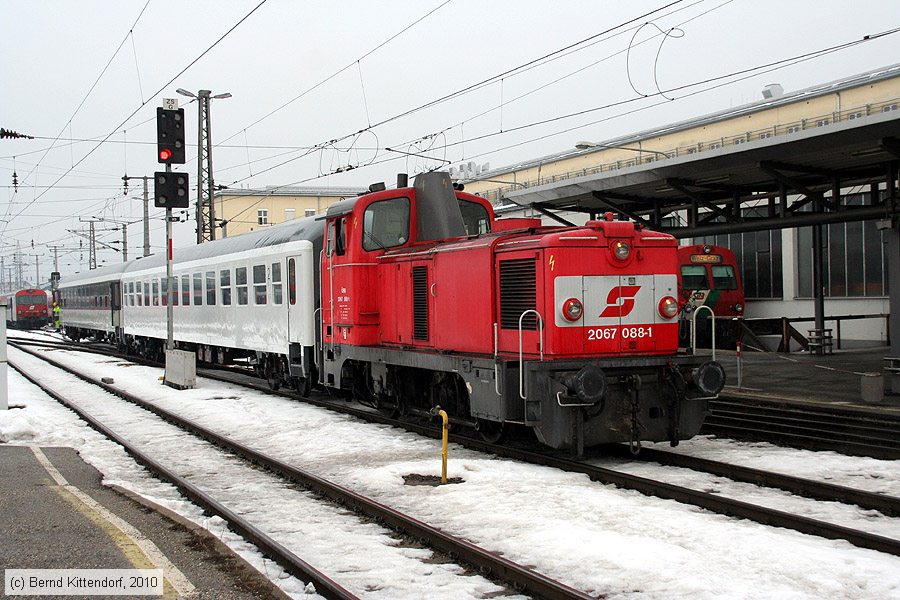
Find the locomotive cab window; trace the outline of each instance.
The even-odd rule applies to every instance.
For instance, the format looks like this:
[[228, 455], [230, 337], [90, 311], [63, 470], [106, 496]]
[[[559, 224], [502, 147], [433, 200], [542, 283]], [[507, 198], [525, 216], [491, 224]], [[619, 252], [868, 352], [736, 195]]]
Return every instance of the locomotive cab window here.
[[711, 267], [713, 283], [715, 289], [724, 290], [736, 290], [738, 287], [734, 269], [731, 265], [713, 265]]
[[330, 257], [335, 254], [342, 257], [345, 253], [346, 245], [346, 228], [344, 218], [339, 218], [328, 221], [327, 230], [327, 235], [326, 256]]
[[410, 203], [409, 199], [404, 197], [374, 202], [367, 207], [364, 213], [364, 223], [362, 245], [364, 250], [371, 251], [399, 246], [405, 244], [409, 239]]
[[467, 235], [472, 236], [490, 232], [490, 220], [488, 212], [486, 208], [478, 203], [460, 199], [458, 201]]
[[704, 265], [681, 265], [681, 271], [683, 288], [689, 290], [694, 290], [709, 289], [709, 284], [706, 268]]

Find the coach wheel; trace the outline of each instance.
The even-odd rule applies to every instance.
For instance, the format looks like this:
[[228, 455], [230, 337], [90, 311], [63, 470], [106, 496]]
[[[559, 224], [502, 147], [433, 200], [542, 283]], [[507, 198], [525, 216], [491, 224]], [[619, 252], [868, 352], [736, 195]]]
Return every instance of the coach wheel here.
[[503, 440], [507, 432], [506, 428], [504, 423], [486, 420], [477, 419], [475, 426], [479, 434], [484, 441], [491, 444], [497, 444]]
[[299, 395], [303, 398], [307, 398], [310, 396], [312, 385], [312, 381], [310, 377], [299, 377], [294, 380], [295, 384], [295, 388]]
[[274, 367], [271, 363], [267, 363], [265, 371], [268, 384], [270, 388], [274, 391], [278, 391], [281, 386], [281, 380], [279, 375]]

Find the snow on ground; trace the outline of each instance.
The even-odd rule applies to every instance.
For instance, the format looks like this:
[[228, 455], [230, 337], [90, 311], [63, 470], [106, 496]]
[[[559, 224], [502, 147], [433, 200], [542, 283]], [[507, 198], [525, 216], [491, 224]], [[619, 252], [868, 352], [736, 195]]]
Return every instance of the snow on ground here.
[[[403, 474], [439, 474], [440, 443], [387, 427], [356, 422], [353, 418], [292, 401], [200, 378], [196, 390], [176, 391], [158, 384], [162, 369], [130, 365], [119, 361], [57, 351], [52, 356], [78, 365], [94, 375], [115, 377], [116, 385], [260, 449], [387, 504], [580, 589], [611, 598], [786, 598], [900, 598], [900, 559], [852, 545], [712, 514], [692, 507], [590, 482], [586, 476], [502, 460], [450, 446], [450, 475], [464, 478], [464, 483], [436, 488], [404, 485]], [[702, 439], [682, 446], [682, 452], [694, 447], [706, 456], [859, 487], [900, 495], [900, 475], [895, 462]], [[898, 531], [897, 520], [842, 506], [797, 500], [786, 494], [704, 476], [704, 487], [788, 510], [808, 510], [835, 522], [874, 523], [879, 533]], [[82, 450], [84, 427], [68, 421], [42, 418], [51, 409], [32, 397], [26, 409], [0, 416], [0, 439], [16, 443], [66, 443]], [[157, 496], [160, 485], [112, 468], [109, 450], [92, 441], [84, 457], [120, 484], [145, 494], [148, 484]], [[682, 470], [642, 464], [627, 466], [650, 478], [681, 471], [675, 478], [695, 478]], [[28, 425], [14, 421], [40, 410]], [[402, 578], [402, 573], [385, 572], [384, 577]]]

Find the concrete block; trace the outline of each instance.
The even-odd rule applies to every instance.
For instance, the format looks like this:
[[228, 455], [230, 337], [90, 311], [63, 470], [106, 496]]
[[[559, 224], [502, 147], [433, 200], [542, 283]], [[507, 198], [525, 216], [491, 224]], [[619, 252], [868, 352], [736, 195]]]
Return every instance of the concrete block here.
[[196, 387], [196, 355], [192, 352], [177, 350], [166, 350], [165, 384], [176, 389], [191, 389]]

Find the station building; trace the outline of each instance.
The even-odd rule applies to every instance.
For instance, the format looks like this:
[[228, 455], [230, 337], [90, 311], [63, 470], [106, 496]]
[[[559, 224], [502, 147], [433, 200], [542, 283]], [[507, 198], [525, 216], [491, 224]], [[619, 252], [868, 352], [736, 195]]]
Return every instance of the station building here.
[[275, 186], [265, 188], [227, 189], [216, 191], [213, 198], [217, 219], [224, 221], [222, 237], [229, 237], [299, 218], [317, 215], [324, 212], [330, 205], [363, 192], [365, 188], [347, 187], [308, 187]]
[[[625, 136], [591, 143], [578, 143], [577, 148], [508, 166], [474, 172], [472, 163], [451, 167], [451, 175], [469, 191], [492, 201], [500, 214], [535, 216], [554, 222], [522, 201], [531, 188], [563, 186], [567, 180], [584, 180], [594, 176], [614, 180], [617, 174], [649, 172], [673, 159], [699, 159], [706, 153], [723, 155], [805, 136], [873, 121], [877, 124], [893, 117], [900, 119], [900, 63], [854, 76], [787, 93], [777, 84], [764, 87], [760, 101]], [[884, 220], [870, 220], [823, 225], [827, 253], [824, 260], [825, 313], [829, 316], [866, 316], [842, 321], [844, 345], [889, 343], [888, 250]], [[733, 233], [681, 239], [679, 243], [714, 243], [730, 247], [738, 257], [747, 297], [746, 318], [808, 318], [814, 313], [812, 226]], [[841, 202], [850, 205], [870, 204], [871, 194], [893, 194], [896, 166], [884, 183], [840, 188]], [[742, 205], [744, 217], [768, 210], [767, 198]], [[592, 214], [562, 209], [561, 216], [578, 225]], [[683, 211], [665, 217], [674, 226], [686, 224], [690, 217]], [[695, 183], [714, 187], [717, 182], [700, 178]]]

